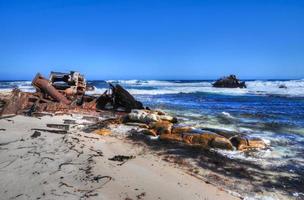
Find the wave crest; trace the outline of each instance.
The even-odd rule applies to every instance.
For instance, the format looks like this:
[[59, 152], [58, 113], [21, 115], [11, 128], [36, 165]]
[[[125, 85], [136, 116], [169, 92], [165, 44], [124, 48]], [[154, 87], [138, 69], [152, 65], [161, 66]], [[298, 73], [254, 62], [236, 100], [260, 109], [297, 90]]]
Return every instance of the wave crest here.
[[[246, 80], [247, 88], [243, 89], [237, 88], [229, 89], [231, 88], [212, 88], [212, 81], [171, 81], [149, 80], [108, 80], [105, 82], [112, 83], [118, 83], [124, 85], [131, 94], [138, 95], [158, 95], [167, 94], [190, 93], [213, 93], [231, 95], [275, 95], [293, 97], [304, 97], [304, 78], [299, 80], [277, 81], [265, 81], [261, 80], [247, 81]], [[31, 81], [11, 81], [9, 82], [0, 82], [0, 90], [5, 90], [14, 88], [18, 88], [22, 90], [31, 92], [36, 90], [31, 86]], [[108, 88], [104, 85], [99, 85], [99, 82], [93, 82], [96, 89], [88, 94], [101, 94]]]

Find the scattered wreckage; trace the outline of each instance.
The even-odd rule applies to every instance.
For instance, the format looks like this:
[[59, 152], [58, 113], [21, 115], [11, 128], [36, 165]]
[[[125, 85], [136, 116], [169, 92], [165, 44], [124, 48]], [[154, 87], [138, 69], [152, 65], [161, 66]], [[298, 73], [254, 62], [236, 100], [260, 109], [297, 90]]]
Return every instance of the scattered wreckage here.
[[[184, 144], [208, 149], [211, 148], [216, 148], [228, 150], [232, 150], [236, 149], [241, 151], [265, 148], [266, 144], [261, 139], [253, 138], [237, 133], [231, 133], [220, 130], [204, 130], [186, 126], [182, 126], [177, 123], [177, 118], [169, 115], [161, 111], [144, 108], [143, 104], [135, 99], [128, 91], [118, 84], [114, 85], [109, 82], [109, 89], [99, 96], [89, 95], [85, 92], [92, 90], [92, 86], [88, 85], [83, 75], [78, 72], [71, 71], [70, 73], [65, 73], [51, 72], [49, 79], [44, 78], [39, 72], [33, 80], [32, 84], [36, 89], [35, 93], [23, 92], [18, 89], [14, 89], [9, 96], [4, 97], [1, 101], [3, 105], [0, 114], [2, 118], [9, 115], [23, 114], [30, 116], [36, 116], [47, 115], [51, 113], [60, 114], [76, 113], [87, 114], [98, 116], [102, 112], [110, 111], [116, 113], [116, 118], [101, 121], [97, 120], [91, 125], [84, 129], [85, 132], [94, 132], [100, 135], [108, 135], [112, 133], [107, 127], [112, 124], [123, 124], [137, 127], [136, 134], [141, 134], [159, 138], [162, 141], [176, 142]], [[63, 130], [56, 134], [63, 134], [67, 133], [66, 125], [62, 126]], [[56, 124], [50, 124], [49, 127], [56, 127]], [[35, 129], [35, 131], [44, 131], [41, 129]]]
[[135, 100], [133, 96], [121, 86], [117, 84], [115, 85], [110, 84], [110, 88], [103, 94], [98, 97], [91, 95], [87, 95], [85, 92], [93, 89], [86, 82], [84, 76], [77, 72], [72, 71], [69, 73], [65, 73], [51, 72], [49, 80], [45, 78], [40, 74], [38, 73], [32, 81], [32, 85], [36, 88], [36, 92], [32, 93], [28, 92], [23, 92], [18, 89], [14, 89], [10, 95], [3, 99], [5, 103], [0, 113], [1, 115], [16, 114], [36, 115], [42, 112], [49, 112], [56, 113], [60, 112], [65, 113], [77, 112], [82, 113], [94, 113], [109, 109], [118, 111], [129, 112], [133, 109], [143, 109], [142, 103]]

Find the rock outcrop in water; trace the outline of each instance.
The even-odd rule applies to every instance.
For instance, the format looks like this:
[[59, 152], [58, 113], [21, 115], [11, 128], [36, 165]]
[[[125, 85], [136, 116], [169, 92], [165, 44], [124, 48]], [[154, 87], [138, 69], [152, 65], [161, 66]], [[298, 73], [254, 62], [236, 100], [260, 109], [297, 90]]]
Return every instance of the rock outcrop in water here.
[[214, 84], [213, 82], [213, 87], [222, 88], [246, 88], [246, 85], [244, 81], [239, 81], [241, 80], [237, 79], [235, 75], [229, 75], [231, 76], [220, 78], [222, 79], [218, 79]]
[[264, 141], [258, 138], [251, 138], [244, 136], [243, 137], [239, 136], [235, 136], [230, 139], [231, 143], [237, 148], [237, 150], [243, 151], [253, 149], [262, 149], [266, 147], [266, 145]]
[[220, 149], [231, 150], [236, 149], [242, 151], [253, 149], [261, 149], [266, 147], [266, 144], [261, 140], [257, 138], [248, 138], [241, 134], [234, 132], [226, 132], [221, 130], [215, 129], [205, 130], [199, 129], [189, 126], [181, 126], [177, 124], [177, 119], [164, 113], [161, 113], [157, 111], [145, 110], [134, 110], [123, 118], [126, 125], [131, 125], [133, 126], [135, 122], [137, 126], [143, 128], [136, 133], [152, 136], [159, 136], [160, 141], [175, 142], [182, 143], [186, 145], [197, 147], [205, 149], [215, 148]]

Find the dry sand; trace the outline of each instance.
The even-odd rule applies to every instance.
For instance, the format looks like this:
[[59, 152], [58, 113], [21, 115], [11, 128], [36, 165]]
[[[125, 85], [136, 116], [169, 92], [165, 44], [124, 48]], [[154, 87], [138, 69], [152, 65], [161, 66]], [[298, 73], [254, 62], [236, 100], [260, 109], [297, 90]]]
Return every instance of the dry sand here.
[[[75, 119], [80, 123], [84, 123], [78, 115], [72, 116], [63, 116], [35, 118], [20, 116], [0, 120], [0, 199], [107, 199], [111, 200], [120, 199], [126, 200], [147, 199], [175, 199], [221, 200], [239, 199], [224, 191], [204, 182], [190, 175], [183, 170], [173, 166], [159, 157], [150, 153], [142, 146], [134, 145], [125, 139], [126, 133], [131, 127], [120, 125], [113, 129], [113, 133], [108, 136], [102, 136], [92, 133], [85, 133], [81, 131], [82, 125], [70, 125], [70, 130], [68, 134], [59, 134], [42, 131], [40, 136], [34, 138], [30, 137], [34, 132], [31, 128], [47, 128], [46, 123], [55, 123], [62, 124], [64, 119]], [[135, 158], [122, 162], [108, 160], [116, 155], [131, 155]]]

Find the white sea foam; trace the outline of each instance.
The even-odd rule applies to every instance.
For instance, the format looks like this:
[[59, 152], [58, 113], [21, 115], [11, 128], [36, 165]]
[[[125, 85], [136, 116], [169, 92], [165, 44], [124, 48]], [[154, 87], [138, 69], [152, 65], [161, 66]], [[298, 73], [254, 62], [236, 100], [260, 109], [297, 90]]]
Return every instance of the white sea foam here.
[[[212, 82], [208, 81], [194, 82], [170, 81], [147, 80], [143, 81], [139, 80], [118, 80], [116, 81], [110, 80], [107, 82], [113, 82], [123, 84], [127, 86], [137, 86], [139, 89], [132, 89], [129, 91], [133, 94], [144, 94], [151, 95], [166, 94], [189, 93], [203, 92], [236, 95], [252, 94], [257, 95], [274, 95], [291, 96], [304, 97], [304, 79], [299, 80], [279, 81], [262, 81], [264, 80], [248, 81], [246, 83], [248, 87], [244, 89], [236, 88], [231, 89], [229, 88], [212, 88]], [[147, 87], [153, 87], [153, 89], [140, 89], [140, 86]], [[280, 88], [281, 85], [287, 88]]]
[[[304, 80], [292, 80], [288, 81], [248, 81], [247, 84], [247, 89], [249, 93], [258, 94], [280, 95], [289, 96], [299, 96], [303, 97], [304, 95]], [[288, 88], [280, 88], [280, 86], [285, 86]]]
[[14, 88], [17, 88], [25, 92], [31, 92], [35, 91], [34, 87], [31, 85], [31, 81], [15, 81], [11, 82], [0, 82], [0, 91], [5, 91], [3, 92], [10, 91]]
[[[192, 82], [174, 81], [145, 80], [109, 80], [106, 82], [117, 83], [124, 85], [122, 86], [130, 87], [128, 90], [131, 94], [136, 95], [158, 95], [167, 94], [190, 93], [196, 93], [200, 92], [233, 95], [244, 95], [248, 94], [253, 95], [276, 95], [292, 97], [304, 97], [304, 78], [299, 80], [279, 81], [264, 81], [260, 80], [252, 81], [246, 81], [247, 87], [243, 89], [237, 88], [214, 88], [211, 81], [196, 81]], [[14, 82], [0, 82], [0, 90], [9, 89], [16, 87], [24, 91], [34, 91], [30, 81], [18, 81]], [[95, 91], [89, 92], [89, 94], [100, 94], [104, 92], [107, 88], [96, 88]], [[286, 86], [286, 88], [280, 88], [280, 86]]]
[[223, 117], [234, 119], [234, 118], [230, 113], [226, 112], [222, 112], [222, 114], [221, 112], [222, 116], [225, 116]]
[[165, 87], [181, 87], [186, 86], [203, 87], [207, 87], [211, 86], [211, 82], [203, 81], [188, 82], [178, 81], [170, 81], [152, 80], [109, 80], [105, 82], [124, 84], [127, 85], [137, 85], [146, 86]]
[[280, 198], [273, 196], [259, 195], [256, 195], [252, 196], [248, 196], [244, 197], [244, 200], [277, 200]]

